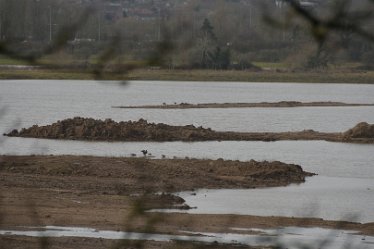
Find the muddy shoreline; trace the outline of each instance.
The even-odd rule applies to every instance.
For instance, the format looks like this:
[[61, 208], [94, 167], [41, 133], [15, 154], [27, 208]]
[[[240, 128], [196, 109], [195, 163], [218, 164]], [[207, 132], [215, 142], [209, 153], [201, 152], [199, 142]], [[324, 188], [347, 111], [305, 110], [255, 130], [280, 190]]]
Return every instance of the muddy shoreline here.
[[[277, 161], [270, 162], [253, 160], [246, 162], [219, 159], [215, 160], [205, 159], [159, 159], [137, 158], [117, 158], [82, 156], [0, 156], [1, 185], [22, 187], [68, 189], [76, 191], [91, 191], [106, 195], [123, 195], [163, 192], [175, 192], [205, 188], [213, 189], [226, 188], [251, 188], [285, 186], [294, 183], [301, 183], [305, 181], [305, 177], [313, 176], [313, 173], [306, 172], [298, 165], [284, 163]], [[94, 178], [95, 184], [90, 183]], [[34, 182], [36, 177], [38, 181]]]
[[302, 107], [347, 107], [370, 106], [374, 106], [374, 104], [345, 103], [341, 102], [309, 102], [287, 101], [281, 101], [279, 102], [271, 102], [249, 103], [205, 103], [197, 104], [185, 103], [181, 103], [167, 104], [165, 103], [161, 105], [152, 105], [130, 106], [112, 106], [112, 108], [135, 109], [188, 109], [211, 108], [275, 108], [279, 107], [279, 108]]
[[158, 124], [150, 123], [143, 119], [138, 121], [116, 122], [110, 119], [102, 120], [97, 120], [90, 118], [75, 117], [75, 118], [58, 121], [50, 125], [42, 126], [35, 125], [29, 128], [24, 128], [19, 131], [15, 130], [3, 135], [11, 137], [26, 137], [35, 138], [58, 139], [100, 141], [154, 141], [158, 142], [173, 141], [268, 141], [266, 142], [285, 140], [322, 140], [334, 142], [357, 143], [374, 143], [374, 125], [363, 122], [344, 132], [330, 133], [307, 130], [296, 132], [243, 132], [215, 131], [209, 128], [197, 127], [192, 125], [178, 126], [173, 126], [161, 123]]
[[250, 246], [235, 244], [228, 244], [208, 243], [173, 241], [167, 242], [133, 240], [123, 240], [115, 241], [106, 239], [102, 239], [71, 237], [49, 238], [45, 239], [21, 236], [0, 236], [0, 245], [6, 245], [6, 249], [10, 248], [15, 249], [38, 249], [43, 248], [40, 243], [45, 243], [48, 249], [88, 249], [133, 248], [137, 248], [158, 249], [162, 248], [169, 249], [238, 249], [264, 249], [268, 248], [270, 249], [273, 247], [255, 246]]
[[[75, 217], [74, 207], [93, 208], [95, 213], [100, 213], [104, 216], [116, 209], [128, 212], [132, 209], [132, 205], [137, 206], [143, 210], [169, 208], [178, 209], [191, 209], [181, 197], [176, 196], [170, 193], [203, 188], [217, 189], [222, 188], [256, 188], [284, 186], [294, 183], [303, 183], [306, 178], [315, 174], [303, 171], [300, 166], [276, 161], [272, 162], [265, 161], [259, 162], [252, 160], [247, 162], [233, 161], [220, 159], [216, 160], [200, 159], [158, 159], [136, 158], [119, 158], [76, 156], [0, 156], [0, 182], [2, 202], [0, 206], [0, 214], [5, 211], [1, 225], [11, 226], [38, 225], [33, 223], [38, 220], [46, 220], [45, 224], [76, 225], [95, 226], [96, 223], [91, 223], [92, 215], [88, 208], [85, 215], [77, 214], [78, 223], [70, 224], [66, 216]], [[43, 209], [42, 213], [38, 214], [36, 220], [27, 216], [32, 213], [34, 208]]]
[[255, 228], [274, 228], [282, 226], [319, 227], [338, 229], [355, 230], [367, 235], [374, 235], [374, 223], [363, 224], [351, 222], [327, 221], [321, 219], [307, 218], [266, 217], [243, 215], [198, 215], [178, 213], [144, 213], [144, 208], [153, 208], [170, 207], [169, 199], [158, 198], [147, 193], [153, 192], [190, 190], [196, 188], [239, 188], [277, 186], [287, 185], [292, 182], [302, 182], [310, 173], [303, 172], [299, 166], [279, 163], [259, 162], [244, 162], [217, 160], [181, 160], [177, 159], [159, 160], [150, 160], [142, 158], [111, 158], [76, 156], [0, 156], [0, 190], [1, 200], [0, 211], [1, 217], [0, 228], [7, 229], [19, 226], [43, 226], [48, 225], [90, 227], [100, 229], [143, 232], [147, 230], [148, 218], [156, 222], [152, 225], [155, 232], [173, 234], [180, 230], [207, 232], [231, 232], [230, 227]]
[[[180, 230], [204, 232], [232, 232], [232, 228], [276, 228], [284, 226], [317, 227], [358, 231], [364, 235], [374, 235], [374, 223], [361, 224], [352, 222], [330, 221], [314, 218], [266, 217], [243, 215], [215, 215], [172, 213], [151, 213], [143, 211], [150, 208], [168, 208], [172, 205], [180, 204], [180, 200], [167, 195], [163, 197], [151, 194], [157, 192], [171, 192], [201, 188], [245, 188], [281, 186], [304, 181], [305, 177], [313, 175], [302, 170], [300, 166], [278, 162], [260, 162], [252, 161], [246, 162], [218, 160], [178, 159], [166, 159], [152, 160], [145, 158], [115, 158], [80, 156], [0, 156], [0, 229], [16, 229], [20, 226], [43, 226], [47, 225], [87, 227], [106, 230], [162, 233], [167, 234], [180, 234]], [[54, 238], [50, 240], [56, 248], [78, 248], [73, 245], [93, 245], [99, 241], [99, 249], [116, 242], [98, 239]], [[38, 248], [37, 239], [18, 236], [0, 236], [0, 242], [12, 248], [33, 248]], [[146, 242], [146, 248], [170, 248], [176, 242]], [[238, 248], [231, 245], [215, 245], [215, 248]], [[185, 248], [191, 248], [188, 242]], [[240, 233], [251, 233], [249, 230]]]

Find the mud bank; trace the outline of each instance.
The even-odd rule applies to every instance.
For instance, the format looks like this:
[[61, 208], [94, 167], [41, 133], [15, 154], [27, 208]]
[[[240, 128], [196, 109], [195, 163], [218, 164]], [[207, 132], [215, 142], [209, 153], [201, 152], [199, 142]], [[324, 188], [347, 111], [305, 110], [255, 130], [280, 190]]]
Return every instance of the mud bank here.
[[[181, 230], [204, 232], [232, 232], [231, 227], [240, 228], [275, 228], [283, 226], [319, 227], [361, 231], [363, 234], [374, 235], [374, 223], [363, 224], [350, 222], [329, 221], [313, 218], [266, 217], [242, 215], [198, 215], [175, 213], [142, 213], [143, 208], [149, 208], [153, 206], [145, 206], [153, 203], [152, 198], [165, 206], [166, 200], [153, 195], [138, 196], [139, 194], [149, 192], [188, 190], [194, 188], [229, 188], [262, 187], [286, 184], [293, 182], [300, 182], [311, 173], [303, 172], [299, 166], [273, 162], [244, 162], [217, 160], [150, 160], [143, 158], [110, 158], [75, 156], [1, 156], [0, 163], [1, 227], [5, 229], [21, 226], [41, 226], [45, 225], [91, 227], [99, 229], [147, 232], [151, 221], [155, 232], [174, 234]], [[4, 243], [13, 243], [8, 240]]]
[[259, 249], [274, 248], [270, 247], [259, 246], [257, 247], [237, 244], [226, 244], [212, 243], [192, 242], [172, 241], [168, 242], [133, 240], [123, 240], [115, 241], [106, 239], [102, 239], [71, 237], [50, 238], [46, 239], [22, 236], [0, 236], [0, 244], [1, 248], [24, 249], [24, 248], [33, 249], [41, 249], [41, 243], [44, 242], [47, 246], [48, 249], [99, 249], [122, 248], [136, 248], [159, 249], [198, 249], [202, 248], [207, 249]]
[[[152, 160], [144, 158], [117, 158], [74, 156], [0, 156], [0, 195], [2, 199], [0, 213], [4, 218], [0, 225], [15, 226], [48, 224], [53, 225], [70, 225], [95, 227], [97, 219], [106, 218], [101, 224], [108, 224], [112, 230], [115, 223], [117, 229], [123, 219], [118, 219], [118, 213], [131, 214], [134, 210], [134, 206], [140, 210], [169, 208], [190, 209], [182, 198], [168, 193], [202, 188], [249, 188], [283, 186], [293, 183], [304, 183], [305, 178], [314, 174], [302, 170], [301, 166], [276, 162], [259, 162], [252, 160], [248, 162], [216, 160], [180, 159], [164, 159]], [[35, 208], [41, 210], [37, 218], [31, 216]], [[38, 221], [43, 219], [43, 223], [34, 224]]]
[[156, 141], [160, 142], [165, 141], [262, 141], [295, 140], [323, 140], [337, 142], [360, 143], [374, 143], [374, 125], [363, 122], [345, 132], [339, 133], [327, 133], [311, 130], [307, 130], [296, 132], [280, 132], [276, 133], [268, 132], [225, 132], [215, 131], [209, 128], [197, 127], [192, 125], [180, 126], [172, 126], [161, 123], [157, 124], [153, 123], [149, 123], [142, 118], [138, 121], [116, 122], [110, 119], [103, 120], [97, 120], [89, 118], [74, 117], [76, 118], [59, 121], [50, 125], [42, 126], [35, 125], [26, 129], [14, 130], [9, 133], [4, 135], [11, 137], [28, 137], [37, 138], [60, 139], [102, 141]]
[[284, 108], [295, 107], [344, 107], [367, 106], [374, 106], [374, 104], [360, 104], [354, 103], [332, 102], [309, 102], [287, 101], [281, 101], [279, 102], [271, 102], [249, 103], [205, 103], [197, 104], [183, 103], [167, 104], [165, 103], [161, 105], [153, 105], [131, 106], [113, 106], [112, 108], [140, 109], [188, 109], [211, 108], [273, 108], [280, 107]]
[[[47, 188], [57, 188], [95, 192], [102, 194], [138, 194], [148, 192], [173, 192], [203, 188], [248, 188], [278, 186], [283, 186], [293, 183], [300, 183], [305, 181], [305, 177], [314, 175], [311, 173], [303, 171], [300, 166], [276, 161], [272, 162], [265, 161], [259, 162], [252, 160], [248, 162], [221, 160], [185, 159], [165, 159], [123, 158], [90, 157], [80, 156], [1, 156], [0, 160], [1, 184], [12, 186]], [[95, 181], [94, 186], [90, 181], [93, 177]], [[34, 175], [40, 180], [34, 182]]]

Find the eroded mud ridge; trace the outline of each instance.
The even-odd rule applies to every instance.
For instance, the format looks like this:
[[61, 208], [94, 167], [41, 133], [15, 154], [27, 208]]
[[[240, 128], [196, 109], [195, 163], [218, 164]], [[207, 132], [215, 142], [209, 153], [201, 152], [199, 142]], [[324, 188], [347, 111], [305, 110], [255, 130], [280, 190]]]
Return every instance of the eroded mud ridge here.
[[113, 141], [176, 141], [180, 140], [184, 141], [205, 140], [211, 140], [217, 138], [214, 131], [200, 127], [194, 127], [193, 125], [179, 126], [172, 126], [160, 123], [159, 124], [149, 123], [145, 120], [141, 119], [138, 121], [116, 122], [110, 119], [103, 120], [97, 120], [90, 118], [76, 117], [72, 119], [67, 119], [45, 126], [39, 126], [35, 125], [27, 129], [23, 129], [20, 131], [15, 130], [5, 135], [11, 136], [42, 138], [63, 139], [92, 140]]
[[305, 177], [315, 175], [304, 171], [300, 166], [276, 161], [272, 162], [259, 162], [252, 160], [248, 162], [217, 160], [179, 159], [164, 159], [152, 160], [144, 158], [118, 158], [71, 156], [0, 156], [0, 187], [8, 189], [14, 187], [18, 189], [46, 189], [58, 191], [62, 190], [77, 193], [88, 193], [96, 195], [120, 195], [131, 196], [130, 200], [142, 203], [142, 208], [148, 209], [161, 208], [171, 208], [190, 209], [183, 198], [167, 193], [200, 188], [248, 188], [282, 186], [294, 183], [300, 183], [305, 181]]
[[172, 126], [161, 123], [157, 124], [153, 123], [149, 123], [142, 118], [138, 121], [116, 122], [110, 119], [103, 120], [97, 120], [89, 118], [74, 117], [76, 118], [59, 121], [50, 125], [42, 126], [35, 125], [29, 128], [20, 130], [14, 130], [9, 133], [4, 135], [12, 137], [26, 137], [39, 138], [60, 139], [83, 140], [110, 141], [215, 141], [228, 140], [235, 141], [267, 141], [290, 140], [322, 140], [338, 142], [367, 143], [374, 143], [374, 125], [363, 122], [343, 133], [329, 133], [319, 132], [312, 130], [306, 130], [297, 132], [225, 132], [215, 131], [209, 128], [197, 127], [192, 125], [180, 126]]
[[279, 102], [270, 102], [248, 103], [203, 103], [197, 104], [185, 103], [181, 103], [167, 104], [165, 103], [161, 105], [153, 105], [131, 106], [113, 106], [113, 108], [141, 109], [183, 109], [206, 108], [262, 108], [285, 107], [334, 107], [343, 106], [341, 107], [348, 106], [374, 106], [374, 104], [345, 103], [341, 102], [309, 102], [287, 101], [281, 101]]
[[[226, 160], [220, 159], [216, 160], [190, 159], [160, 159], [91, 157], [81, 156], [1, 156], [0, 160], [1, 184], [12, 185], [19, 185], [23, 187], [52, 188], [57, 188], [112, 194], [130, 194], [148, 192], [171, 192], [189, 190], [197, 188], [246, 188], [276, 186], [283, 186], [292, 183], [299, 183], [304, 182], [306, 176], [312, 176], [313, 174], [302, 170], [300, 166], [276, 161], [272, 162], [264, 161], [260, 162], [252, 160], [248, 162]], [[34, 179], [31, 175], [38, 176], [38, 182]]]
[[348, 141], [351, 140], [359, 142], [360, 141], [365, 142], [369, 142], [373, 143], [374, 141], [374, 124], [369, 124], [365, 122], [361, 122], [351, 129], [350, 129], [343, 134], [343, 139], [348, 140]]

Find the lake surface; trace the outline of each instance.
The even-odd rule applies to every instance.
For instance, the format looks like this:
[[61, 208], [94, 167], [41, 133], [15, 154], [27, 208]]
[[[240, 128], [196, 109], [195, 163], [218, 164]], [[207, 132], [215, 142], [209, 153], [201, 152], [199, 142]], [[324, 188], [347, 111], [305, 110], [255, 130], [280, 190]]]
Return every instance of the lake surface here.
[[[37, 80], [9, 81], [2, 80], [0, 84], [0, 107], [4, 107], [6, 111], [1, 112], [0, 133], [7, 132], [14, 128], [28, 127], [36, 124], [43, 125], [52, 123], [62, 119], [80, 116], [104, 119], [111, 118], [117, 121], [136, 120], [143, 118], [149, 121], [180, 125], [193, 124], [219, 130], [246, 131], [292, 131], [308, 129], [330, 132], [338, 132], [346, 130], [363, 120], [374, 124], [374, 107], [310, 107], [288, 108], [244, 108], [168, 110], [122, 109], [110, 108], [119, 105], [142, 105], [181, 102], [196, 103], [300, 101], [304, 102], [319, 101], [336, 101], [350, 103], [374, 103], [374, 85], [332, 84], [238, 83], [192, 82], [149, 82], [143, 81], [133, 82], [124, 86], [115, 82]], [[340, 218], [360, 213], [357, 219], [363, 222], [373, 221], [374, 213], [373, 208], [374, 152], [374, 145], [345, 144], [320, 141], [239, 142], [231, 141], [227, 142], [165, 143], [120, 143], [65, 141], [0, 137], [0, 154], [10, 154], [25, 155], [34, 154], [120, 156], [129, 156], [133, 153], [140, 154], [140, 150], [147, 149], [153, 154], [154, 158], [169, 157], [221, 158], [235, 160], [276, 160], [300, 165], [306, 170], [320, 175], [309, 179], [306, 184], [281, 188], [241, 191], [243, 190], [200, 190], [196, 196], [185, 195], [188, 204], [199, 207], [192, 212], [214, 212], [221, 205], [218, 201], [230, 197], [230, 206], [222, 207], [225, 213], [243, 212], [234, 208], [239, 207], [248, 214], [257, 215], [291, 215], [287, 210], [292, 210], [292, 215], [298, 216], [298, 211], [307, 206], [314, 207], [316, 217]]]
[[171, 110], [119, 109], [110, 107], [121, 105], [138, 105], [187, 102], [192, 103], [254, 102], [300, 101], [304, 102], [317, 101], [337, 101], [351, 103], [374, 103], [374, 85], [324, 84], [227, 83], [199, 82], [151, 82], [141, 81], [131, 83], [125, 86], [114, 83], [101, 83], [93, 81], [79, 81], [35, 80], [19, 81], [0, 81], [0, 106], [7, 107], [7, 112], [0, 125], [0, 131], [8, 131], [14, 127], [16, 123], [20, 127], [27, 127], [36, 124], [49, 124], [58, 120], [78, 116], [106, 119], [111, 118], [117, 121], [145, 119], [152, 122], [163, 122], [168, 124], [181, 125], [192, 124], [211, 128], [217, 130], [248, 131], [292, 131], [308, 129], [331, 132], [338, 132], [347, 130], [363, 120], [374, 124], [374, 107], [311, 107], [289, 108], [237, 108], [223, 109]]
[[228, 189], [220, 190], [197, 190], [192, 196], [191, 192], [183, 192], [179, 194], [191, 207], [198, 207], [185, 212], [191, 213], [206, 214], [238, 214], [249, 215], [254, 214], [262, 216], [310, 217], [322, 218], [328, 220], [344, 220], [356, 222], [374, 222], [374, 181], [371, 179], [363, 179], [332, 177], [317, 176], [308, 178], [305, 184], [293, 185], [286, 187], [267, 188], [261, 189], [233, 190]]

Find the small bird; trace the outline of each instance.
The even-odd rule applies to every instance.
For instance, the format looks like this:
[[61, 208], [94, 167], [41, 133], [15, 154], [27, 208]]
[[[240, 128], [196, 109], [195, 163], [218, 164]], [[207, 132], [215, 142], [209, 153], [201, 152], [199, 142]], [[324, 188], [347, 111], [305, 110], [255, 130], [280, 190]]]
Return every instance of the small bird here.
[[141, 152], [142, 152], [144, 156], [146, 156], [148, 152], [147, 150], [141, 150]]

